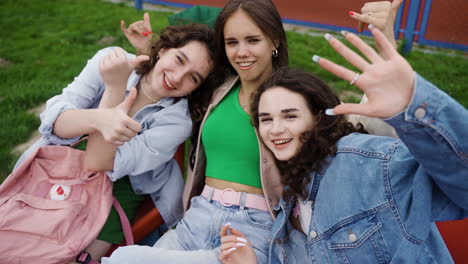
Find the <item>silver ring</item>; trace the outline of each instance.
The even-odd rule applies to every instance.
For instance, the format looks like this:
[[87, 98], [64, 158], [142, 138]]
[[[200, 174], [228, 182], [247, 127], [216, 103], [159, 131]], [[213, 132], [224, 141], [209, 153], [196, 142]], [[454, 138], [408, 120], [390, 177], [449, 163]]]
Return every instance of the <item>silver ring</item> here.
[[353, 78], [349, 83], [351, 84], [349, 85], [353, 85], [358, 79], [360, 75], [359, 73], [355, 73], [354, 77]]
[[372, 16], [373, 14], [372, 10], [371, 12], [369, 12], [368, 11], [367, 16]]

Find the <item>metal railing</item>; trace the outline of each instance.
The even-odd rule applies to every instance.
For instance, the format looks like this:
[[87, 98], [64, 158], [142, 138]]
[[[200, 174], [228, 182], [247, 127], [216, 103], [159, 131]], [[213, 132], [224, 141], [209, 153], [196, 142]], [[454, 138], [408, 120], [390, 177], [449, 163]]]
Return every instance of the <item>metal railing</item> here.
[[[468, 9], [468, 0], [411, 0], [403, 3], [398, 11], [395, 23], [395, 35], [396, 39], [404, 38], [403, 52], [410, 52], [415, 42], [421, 45], [468, 51], [468, 16], [465, 14]], [[322, 29], [337, 31], [345, 29], [352, 32], [356, 32], [355, 28], [342, 21], [323, 22], [318, 19], [314, 20], [313, 13], [311, 20], [298, 19], [294, 18], [294, 14], [289, 14], [287, 18], [282, 18], [285, 23]], [[188, 1], [170, 1], [148, 0], [134, 0], [136, 8], [140, 10], [143, 8], [143, 3], [148, 3], [168, 6], [180, 8], [188, 8], [199, 2], [204, 4], [209, 1], [198, 0]], [[281, 4], [282, 0], [276, 0], [274, 4], [279, 3], [278, 7], [281, 13]], [[336, 6], [350, 5], [350, 0], [345, 4], [340, 3]], [[293, 1], [289, 0], [288, 5], [294, 5]], [[320, 3], [314, 2], [314, 8]], [[440, 26], [441, 23], [445, 23], [445, 27]], [[370, 34], [368, 32], [364, 32], [365, 36]], [[183, 2], [189, 2], [195, 4], [181, 3]], [[328, 0], [331, 1], [342, 1], [340, 0]], [[343, 13], [343, 9], [338, 11]]]

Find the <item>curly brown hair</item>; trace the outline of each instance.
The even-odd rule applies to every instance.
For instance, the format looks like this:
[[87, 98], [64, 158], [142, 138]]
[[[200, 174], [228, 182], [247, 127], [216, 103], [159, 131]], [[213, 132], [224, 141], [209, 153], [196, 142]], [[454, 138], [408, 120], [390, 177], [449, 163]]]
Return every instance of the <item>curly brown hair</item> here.
[[[215, 62], [214, 45], [214, 35], [212, 30], [207, 25], [201, 24], [187, 24], [189, 25], [175, 26], [168, 26], [162, 31], [159, 38], [151, 45], [150, 60], [143, 62], [136, 68], [136, 72], [144, 77], [153, 69], [159, 59], [158, 53], [161, 49], [180, 48], [192, 41], [197, 41], [206, 46], [207, 51], [210, 58], [213, 63]], [[215, 85], [215, 81], [212, 71], [200, 86], [190, 94], [187, 96], [188, 100], [189, 108], [193, 122], [201, 121], [209, 103]]]
[[354, 132], [367, 133], [367, 132], [360, 123], [356, 127], [348, 121], [344, 115], [329, 116], [324, 114], [326, 109], [332, 108], [341, 103], [340, 101], [327, 84], [317, 77], [309, 73], [299, 70], [288, 68], [281, 68], [274, 72], [271, 76], [253, 95], [251, 99], [251, 106], [252, 120], [255, 127], [259, 128], [258, 112], [259, 102], [261, 97], [264, 92], [274, 87], [281, 87], [303, 96], [314, 118], [314, 126], [308, 131], [301, 135], [301, 139], [304, 143], [298, 153], [291, 159], [287, 161], [274, 160], [281, 173], [281, 182], [285, 187], [283, 191], [283, 199], [290, 200], [298, 196], [303, 199], [307, 196], [305, 187], [310, 181], [310, 173], [314, 171], [320, 172], [326, 165], [326, 157], [335, 155], [337, 150], [336, 144], [338, 140], [344, 136]]

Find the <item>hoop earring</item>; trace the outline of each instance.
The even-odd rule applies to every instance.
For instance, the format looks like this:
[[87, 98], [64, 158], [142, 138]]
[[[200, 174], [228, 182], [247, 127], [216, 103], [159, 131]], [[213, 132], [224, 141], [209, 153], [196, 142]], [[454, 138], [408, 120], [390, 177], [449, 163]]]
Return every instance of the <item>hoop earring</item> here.
[[278, 50], [276, 49], [272, 52], [272, 56], [274, 57], [278, 57]]

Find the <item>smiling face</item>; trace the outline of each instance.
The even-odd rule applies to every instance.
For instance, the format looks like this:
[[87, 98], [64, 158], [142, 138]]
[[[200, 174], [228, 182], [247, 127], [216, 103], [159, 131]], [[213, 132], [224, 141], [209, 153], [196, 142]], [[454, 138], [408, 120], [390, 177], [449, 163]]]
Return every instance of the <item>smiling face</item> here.
[[172, 48], [159, 51], [159, 59], [153, 69], [148, 75], [146, 85], [150, 84], [151, 88], [146, 89], [153, 98], [172, 97], [181, 97], [187, 95], [201, 85], [213, 68], [213, 63], [210, 57], [206, 46], [200, 42], [196, 41], [191, 41], [184, 46], [177, 48]]
[[314, 118], [303, 96], [298, 93], [293, 92], [282, 87], [273, 87], [264, 92], [261, 96], [258, 107], [258, 112], [259, 132], [264, 143], [273, 153], [278, 160], [285, 161], [289, 160], [295, 156], [299, 151], [303, 144], [301, 137], [304, 133], [312, 130], [314, 123]]
[[228, 60], [240, 77], [241, 81], [256, 82], [262, 83], [271, 73], [273, 69], [272, 58], [272, 53], [275, 47], [272, 41], [257, 25], [250, 16], [245, 13], [242, 9], [239, 9], [229, 17], [224, 26], [224, 33], [225, 49]]

